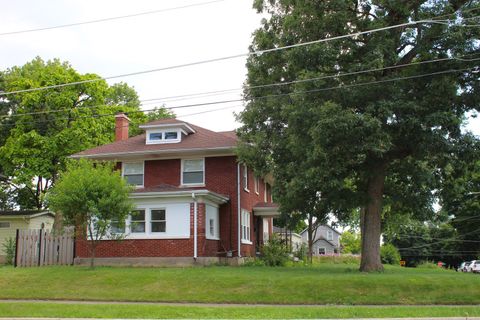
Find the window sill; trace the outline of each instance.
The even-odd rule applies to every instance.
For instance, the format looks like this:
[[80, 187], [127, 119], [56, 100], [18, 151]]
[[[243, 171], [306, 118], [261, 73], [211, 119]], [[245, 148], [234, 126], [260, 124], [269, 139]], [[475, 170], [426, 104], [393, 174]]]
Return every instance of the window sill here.
[[253, 243], [251, 241], [242, 239], [241, 242], [243, 244], [252, 245]]
[[206, 187], [205, 183], [199, 183], [197, 184], [182, 184], [179, 186], [180, 188], [195, 187]]
[[220, 241], [220, 238], [210, 237], [206, 237], [207, 241], [208, 240]]
[[255, 191], [255, 194], [258, 195], [259, 195], [259, 192]]

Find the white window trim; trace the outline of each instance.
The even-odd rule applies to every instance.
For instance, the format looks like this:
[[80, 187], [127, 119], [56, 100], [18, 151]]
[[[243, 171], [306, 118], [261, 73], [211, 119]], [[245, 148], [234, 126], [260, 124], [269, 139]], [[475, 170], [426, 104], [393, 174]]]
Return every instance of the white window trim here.
[[265, 187], [265, 192], [263, 194], [263, 202], [268, 202], [267, 199], [267, 189], [268, 183], [264, 182], [264, 184], [263, 184]]
[[142, 181], [142, 185], [135, 185], [135, 188], [142, 188], [144, 187], [145, 175], [145, 161], [143, 160], [141, 161], [124, 161], [121, 163], [122, 171], [122, 178], [124, 178], [125, 177], [124, 172], [125, 168], [124, 164], [127, 163], [138, 163], [142, 162], [143, 168]]
[[[153, 207], [148, 209], [148, 234], [156, 235], [167, 234], [167, 209], [164, 207]], [[164, 221], [165, 223], [165, 231], [163, 232], [153, 232], [151, 228], [152, 228], [152, 222], [161, 222]], [[164, 210], [165, 212], [165, 220], [152, 220], [152, 211], [154, 210]], [[146, 220], [147, 218], [147, 213], [146, 215]]]
[[248, 168], [246, 164], [244, 164], [243, 167], [242, 183], [244, 184], [243, 188], [245, 192], [250, 192], [250, 190], [248, 188]]
[[[248, 211], [244, 209], [242, 209], [241, 212], [241, 243], [244, 244], [253, 244], [251, 240], [251, 213]], [[249, 239], [244, 238], [244, 235], [243, 228], [245, 225], [248, 229], [248, 234], [247, 232], [248, 238]], [[248, 216], [248, 225], [244, 224], [244, 216]]]
[[333, 241], [334, 239], [333, 235], [333, 231], [329, 230], [327, 230], [327, 234], [326, 237], [327, 241]]
[[254, 189], [256, 194], [259, 195], [260, 183], [260, 178], [257, 176], [255, 176], [254, 179]]
[[[146, 133], [146, 144], [162, 144], [175, 143], [179, 143], [181, 142], [182, 132], [180, 129], [155, 129], [151, 130], [147, 130]], [[177, 134], [177, 139], [165, 139], [165, 133], [167, 133], [168, 132], [176, 132]], [[162, 139], [160, 140], [150, 140], [150, 134], [152, 134], [153, 133], [162, 133]]]
[[131, 226], [132, 228], [132, 218], [130, 213], [127, 218], [125, 230], [126, 234], [138, 236], [145, 236], [150, 233], [149, 232], [149, 220], [147, 216], [148, 215], [150, 214], [150, 211], [145, 208], [136, 208], [132, 211], [144, 211], [144, 220], [140, 220], [138, 221], [143, 221], [145, 225], [145, 231], [143, 232], [133, 232]]
[[133, 240], [137, 239], [141, 240], [156, 239], [190, 239], [190, 235], [180, 236], [173, 236], [167, 234], [167, 224], [166, 227], [166, 232], [151, 232], [151, 210], [166, 210], [165, 221], [168, 221], [168, 211], [165, 207], [149, 206], [140, 206], [142, 207], [137, 207], [133, 210], [145, 210], [145, 233], [135, 233], [131, 232], [131, 217], [129, 214], [126, 220], [125, 229], [125, 239], [129, 240]]
[[[185, 158], [181, 159], [181, 170], [180, 185], [183, 186], [205, 186], [205, 180], [206, 176], [205, 167], [205, 158]], [[184, 162], [187, 160], [202, 160], [203, 162], [203, 181], [200, 183], [184, 183], [183, 180], [184, 166]]]

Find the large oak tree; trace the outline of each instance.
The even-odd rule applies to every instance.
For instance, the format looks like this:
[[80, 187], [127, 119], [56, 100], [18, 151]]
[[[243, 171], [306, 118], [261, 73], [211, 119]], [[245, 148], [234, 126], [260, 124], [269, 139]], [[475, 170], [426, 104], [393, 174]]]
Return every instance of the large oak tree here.
[[[441, 186], [441, 172], [453, 151], [453, 147], [463, 141], [461, 128], [466, 112], [479, 108], [478, 65], [480, 27], [469, 26], [479, 23], [480, 2], [476, 0], [418, 0], [414, 1], [374, 0], [255, 0], [254, 7], [267, 16], [259, 29], [255, 31], [251, 50], [255, 51], [301, 43], [417, 21], [435, 19], [439, 21], [414, 23], [381, 31], [272, 52], [251, 55], [247, 62], [248, 72], [245, 90], [247, 108], [238, 116], [244, 125], [238, 130], [242, 141], [240, 156], [261, 172], [272, 172], [276, 180], [275, 195], [284, 212], [304, 212], [321, 218], [334, 213], [341, 221], [353, 208], [361, 208], [362, 250], [361, 271], [383, 270], [380, 258], [380, 240], [382, 221], [392, 212], [407, 212], [413, 215], [432, 213], [437, 191]], [[286, 85], [264, 86], [272, 83], [282, 83]], [[374, 72], [360, 72], [371, 69], [380, 69]], [[438, 59], [445, 60], [428, 63], [423, 62]], [[344, 73], [354, 73], [347, 76], [336, 76]]]

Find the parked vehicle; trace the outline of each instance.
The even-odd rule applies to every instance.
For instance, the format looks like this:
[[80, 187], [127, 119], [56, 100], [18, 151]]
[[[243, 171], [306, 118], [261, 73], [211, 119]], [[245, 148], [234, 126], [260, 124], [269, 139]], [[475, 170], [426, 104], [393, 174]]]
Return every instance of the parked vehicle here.
[[468, 262], [464, 262], [464, 266], [463, 267], [462, 272], [470, 272], [470, 268], [469, 268], [472, 262], [473, 261], [466, 261]]
[[471, 272], [476, 273], [480, 273], [480, 260], [476, 260], [472, 261], [472, 262], [470, 266]]
[[462, 262], [458, 267], [456, 271], [459, 272], [464, 272], [464, 270], [466, 262]]

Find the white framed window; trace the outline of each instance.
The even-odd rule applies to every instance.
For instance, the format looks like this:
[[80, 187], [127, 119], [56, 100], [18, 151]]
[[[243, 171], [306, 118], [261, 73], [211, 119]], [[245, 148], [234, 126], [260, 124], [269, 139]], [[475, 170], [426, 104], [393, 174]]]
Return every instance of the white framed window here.
[[145, 210], [143, 209], [137, 209], [139, 210], [134, 210], [130, 215], [130, 232], [133, 233], [145, 233], [146, 231], [146, 223]]
[[151, 209], [150, 214], [150, 229], [151, 233], [165, 233], [166, 231], [166, 210], [164, 209]]
[[263, 241], [266, 242], [269, 240], [269, 222], [268, 218], [264, 218], [263, 221]]
[[245, 191], [249, 192], [248, 183], [248, 168], [244, 163], [243, 168], [243, 173], [242, 180], [243, 187]]
[[205, 182], [205, 163], [204, 158], [200, 159], [182, 159], [181, 185], [203, 185]]
[[143, 186], [144, 182], [144, 162], [142, 161], [140, 162], [123, 162], [122, 165], [122, 175], [126, 180], [129, 184], [139, 187]]
[[205, 216], [206, 228], [206, 237], [207, 239], [218, 240], [220, 239], [219, 220], [219, 210], [218, 208], [211, 205], [206, 205], [205, 208], [206, 212]]
[[269, 193], [270, 195], [270, 202], [271, 200], [271, 189], [269, 184], [265, 182], [265, 187], [264, 202], [269, 202]]
[[121, 225], [118, 220], [112, 220], [110, 223], [110, 233], [113, 234], [125, 234], [126, 230], [126, 224]]
[[333, 241], [333, 231], [329, 230], [327, 230], [327, 240], [329, 241]]
[[241, 239], [243, 243], [246, 243], [251, 244], [250, 230], [250, 212], [246, 211], [247, 210], [242, 210], [241, 215]]
[[0, 222], [0, 228], [2, 229], [6, 228], [10, 228], [10, 222], [6, 221], [8, 222]]
[[178, 130], [147, 130], [147, 135], [146, 144], [151, 144], [172, 143], [177, 143], [181, 141], [181, 132]]
[[318, 248], [318, 254], [321, 255], [325, 255], [326, 253], [326, 248], [322, 247]]
[[259, 194], [259, 192], [260, 178], [257, 176], [255, 176], [254, 179], [254, 190], [257, 195]]

